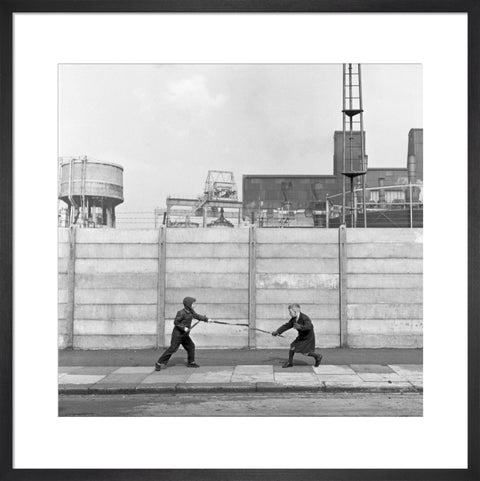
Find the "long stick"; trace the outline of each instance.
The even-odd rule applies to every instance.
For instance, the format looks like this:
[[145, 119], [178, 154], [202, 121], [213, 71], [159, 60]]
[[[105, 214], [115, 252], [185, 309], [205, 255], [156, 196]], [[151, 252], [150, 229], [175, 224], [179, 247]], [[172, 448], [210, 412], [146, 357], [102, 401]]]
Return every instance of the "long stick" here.
[[[235, 326], [239, 326], [246, 327], [252, 330], [255, 330], [263, 333], [270, 334], [272, 333], [270, 332], [262, 329], [249, 327], [249, 325], [245, 323], [230, 323], [219, 321], [215, 321], [214, 320], [210, 321], [210, 322], [223, 325]], [[201, 321], [197, 321], [196, 323], [191, 326], [190, 330], [194, 328]], [[276, 337], [284, 337], [284, 336], [280, 334]]]
[[[266, 334], [271, 334], [271, 332], [270, 331], [266, 331], [257, 327], [251, 327], [247, 324], [245, 324], [237, 322], [231, 322], [213, 321], [209, 321], [218, 324], [222, 324], [225, 326], [237, 326], [248, 327], [248, 328], [253, 330], [254, 331], [264, 332]], [[285, 337], [280, 334], [279, 333], [278, 337]], [[192, 326], [192, 328], [198, 324], [198, 322]]]

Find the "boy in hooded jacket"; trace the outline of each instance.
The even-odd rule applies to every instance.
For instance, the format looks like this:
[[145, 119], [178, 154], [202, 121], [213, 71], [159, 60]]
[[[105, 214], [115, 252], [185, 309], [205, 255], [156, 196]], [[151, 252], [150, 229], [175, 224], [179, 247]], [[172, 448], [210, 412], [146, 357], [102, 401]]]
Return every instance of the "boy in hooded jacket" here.
[[172, 333], [171, 341], [170, 345], [160, 357], [155, 364], [155, 370], [159, 371], [163, 368], [165, 368], [170, 358], [178, 349], [181, 344], [187, 350], [187, 367], [196, 368], [200, 366], [195, 363], [195, 345], [190, 337], [191, 323], [193, 318], [205, 322], [210, 321], [207, 317], [196, 313], [193, 308], [193, 303], [195, 303], [197, 299], [190, 297], [185, 297], [183, 301], [184, 308], [177, 312], [174, 322], [174, 327]]

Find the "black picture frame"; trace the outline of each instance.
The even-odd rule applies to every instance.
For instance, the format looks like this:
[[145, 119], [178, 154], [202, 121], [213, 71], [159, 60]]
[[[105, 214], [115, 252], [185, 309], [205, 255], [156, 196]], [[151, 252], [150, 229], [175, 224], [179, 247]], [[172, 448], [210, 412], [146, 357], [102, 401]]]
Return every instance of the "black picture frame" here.
[[[0, 262], [1, 270], [0, 307], [1, 311], [0, 334], [0, 479], [11, 480], [156, 480], [182, 481], [199, 480], [249, 480], [254, 481], [309, 480], [475, 480], [480, 479], [479, 418], [480, 403], [479, 392], [480, 292], [480, 191], [475, 180], [480, 178], [480, 2], [475, 0], [331, 0], [91, 0], [0, 0], [0, 131], [1, 135], [0, 184]], [[125, 12], [272, 12], [416, 13], [457, 12], [468, 12], [468, 223], [468, 367], [468, 469], [460, 470], [396, 470], [354, 469], [282, 470], [276, 469], [256, 470], [193, 469], [177, 470], [89, 469], [71, 470], [55, 469], [41, 470], [12, 468], [12, 441], [13, 437], [12, 412], [12, 332], [13, 324], [12, 285], [13, 211], [12, 188], [13, 158], [12, 133], [12, 15], [16, 12], [104, 13]], [[445, 443], [455, 443], [445, 431]], [[439, 362], [448, 362], [448, 353]]]

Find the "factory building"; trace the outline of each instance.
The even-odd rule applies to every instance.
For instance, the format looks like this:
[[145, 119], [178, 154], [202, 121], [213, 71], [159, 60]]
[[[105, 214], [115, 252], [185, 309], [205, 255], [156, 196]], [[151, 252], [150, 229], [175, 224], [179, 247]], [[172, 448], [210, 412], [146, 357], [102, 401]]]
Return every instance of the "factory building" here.
[[[310, 209], [317, 204], [325, 202], [327, 195], [331, 196], [342, 192], [343, 175], [343, 131], [334, 131], [333, 175], [243, 175], [243, 203], [244, 215], [250, 218], [255, 217], [260, 210], [285, 209], [297, 210]], [[366, 176], [366, 189], [393, 186], [399, 185], [398, 189], [392, 188], [384, 190], [385, 198], [380, 199], [388, 204], [405, 200], [405, 185], [410, 182], [414, 183], [423, 181], [423, 129], [411, 129], [408, 136], [408, 156], [405, 167], [391, 168], [368, 168]], [[361, 157], [360, 132], [354, 132], [354, 138], [351, 144], [352, 152], [352, 158]], [[372, 203], [379, 202], [379, 197], [383, 193], [378, 190], [367, 191], [367, 202]], [[362, 177], [357, 177], [355, 182], [360, 183]]]

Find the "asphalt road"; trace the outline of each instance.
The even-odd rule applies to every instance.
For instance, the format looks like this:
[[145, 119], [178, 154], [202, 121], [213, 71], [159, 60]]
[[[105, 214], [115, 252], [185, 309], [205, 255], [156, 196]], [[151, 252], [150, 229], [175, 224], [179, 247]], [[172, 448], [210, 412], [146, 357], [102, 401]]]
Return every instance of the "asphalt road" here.
[[122, 395], [59, 395], [59, 416], [139, 417], [157, 416], [168, 417], [196, 416], [200, 417], [251, 416], [263, 417], [300, 416], [396, 417], [405, 416], [423, 416], [423, 397], [420, 393], [276, 393], [224, 393], [220, 394], [144, 394]]

